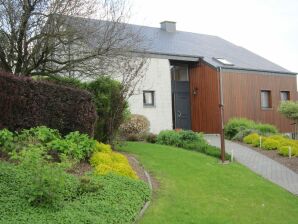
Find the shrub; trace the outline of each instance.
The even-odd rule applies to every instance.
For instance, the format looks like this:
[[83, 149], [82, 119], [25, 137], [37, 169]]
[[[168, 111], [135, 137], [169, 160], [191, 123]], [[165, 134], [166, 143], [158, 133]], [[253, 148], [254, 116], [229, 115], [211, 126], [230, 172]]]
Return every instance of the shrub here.
[[36, 142], [40, 143], [45, 144], [54, 140], [62, 138], [58, 130], [49, 128], [45, 126], [37, 126], [39, 127], [35, 127], [28, 129], [23, 129], [18, 136], [18, 141], [26, 142], [30, 144], [31, 143], [36, 143]]
[[240, 131], [246, 129], [253, 129], [255, 125], [255, 122], [251, 120], [249, 120], [245, 118], [233, 118], [228, 121], [228, 122], [225, 126], [225, 137], [229, 139], [231, 139]]
[[146, 141], [150, 143], [156, 143], [157, 141], [157, 135], [153, 133], [148, 133], [146, 136]]
[[188, 131], [182, 130], [183, 131], [167, 130], [163, 130], [165, 131], [161, 131], [157, 137], [157, 143], [159, 144], [170, 145], [189, 149], [197, 147], [198, 145], [207, 144], [204, 138], [202, 133], [197, 133], [192, 131]]
[[136, 179], [138, 178], [136, 174], [129, 164], [127, 158], [123, 155], [119, 153], [111, 152], [94, 152], [90, 160], [90, 164], [94, 167], [95, 167], [95, 173], [101, 175], [106, 175], [112, 173], [119, 175], [126, 176], [131, 178]]
[[262, 143], [262, 148], [268, 150], [273, 150], [277, 149], [279, 145], [279, 141], [277, 140], [275, 140], [269, 137], [270, 138], [266, 138]]
[[110, 145], [108, 144], [100, 143], [97, 141], [96, 140], [95, 147], [94, 151], [97, 152], [103, 152], [108, 153], [112, 152], [112, 149]]
[[[181, 131], [167, 130], [163, 130], [165, 131], [161, 131], [157, 137], [157, 142], [158, 144], [169, 145], [178, 147], [199, 152], [218, 158], [220, 158], [221, 153], [219, 148], [209, 145], [204, 138], [203, 134], [202, 133], [198, 133], [191, 131]], [[225, 154], [226, 159], [230, 159], [230, 156], [227, 154]]]
[[13, 141], [14, 139], [14, 134], [8, 130], [6, 129], [2, 129], [4, 130], [0, 130], [0, 153], [1, 151], [7, 153], [12, 151], [14, 143]]
[[[10, 152], [14, 151], [17, 153], [33, 145], [42, 146], [46, 153], [51, 156], [54, 161], [61, 161], [65, 159], [65, 155], [69, 159], [73, 159], [77, 161], [83, 160], [90, 157], [93, 151], [100, 149], [101, 145], [94, 140], [90, 138], [87, 134], [82, 134], [77, 131], [70, 133], [64, 137], [61, 136], [58, 130], [48, 128], [44, 126], [43, 126], [23, 130], [19, 133], [12, 133], [5, 129], [0, 131], [0, 149], [3, 151]], [[5, 142], [3, 146], [1, 142]], [[7, 149], [9, 144], [9, 150]], [[4, 150], [4, 146], [6, 147]]]
[[268, 124], [256, 123], [252, 120], [251, 120], [244, 118], [231, 118], [225, 126], [225, 137], [229, 139], [237, 140], [241, 140], [242, 139], [247, 135], [254, 132], [257, 133], [264, 135], [276, 134], [278, 131], [276, 127], [272, 125]]
[[282, 146], [278, 148], [278, 153], [283, 156], [289, 156], [289, 147], [291, 147], [291, 156], [298, 156], [298, 146]]
[[96, 119], [96, 109], [94, 103], [93, 105], [91, 94], [83, 90], [66, 87], [43, 81], [35, 81], [29, 78], [5, 74], [0, 71], [0, 129], [4, 128], [8, 128], [9, 130], [16, 131], [42, 125], [57, 129], [64, 135], [72, 131], [79, 131], [82, 133], [86, 133], [92, 136]]
[[121, 134], [124, 138], [128, 139], [131, 137], [135, 138], [138, 140], [143, 140], [144, 137], [149, 130], [150, 124], [150, 123], [146, 117], [142, 115], [134, 114], [133, 114], [128, 121], [127, 121], [120, 126], [120, 130]]
[[244, 130], [240, 130], [232, 139], [232, 140], [239, 141], [243, 141], [243, 138], [250, 134], [254, 133], [258, 133], [259, 134], [257, 130], [253, 129], [242, 129]]
[[179, 136], [179, 132], [178, 131], [168, 130], [164, 130], [159, 133], [157, 137], [157, 143], [160, 144], [175, 146], [179, 146], [180, 142]]
[[89, 158], [95, 147], [95, 140], [92, 139], [87, 136], [89, 135], [79, 133], [78, 131], [74, 131], [76, 132], [72, 132], [65, 136], [65, 140], [72, 143], [76, 145], [75, 152], [72, 153], [77, 156], [74, 158], [77, 158], [81, 160], [85, 158]]
[[67, 135], [66, 135], [64, 139], [56, 139], [52, 141], [47, 144], [47, 147], [49, 151], [53, 151], [53, 150], [66, 155], [71, 158], [79, 161], [90, 157], [92, 152], [95, 150], [96, 143], [95, 140], [89, 138], [88, 135], [84, 134], [80, 134], [80, 133], [76, 131], [77, 132], [72, 132]]
[[257, 134], [257, 133], [253, 133], [249, 135], [245, 137], [244, 137], [243, 141], [245, 142], [243, 143], [249, 144], [256, 147], [256, 146], [260, 146], [260, 135]]
[[97, 121], [95, 129], [95, 138], [102, 142], [112, 142], [117, 133], [120, 126], [125, 120], [127, 118], [128, 110], [128, 104], [122, 94], [122, 88], [121, 83], [109, 77], [102, 76], [93, 81], [87, 84], [84, 88], [92, 94], [93, 102], [95, 103], [96, 107], [97, 114], [99, 118]]
[[254, 129], [258, 130], [259, 133], [264, 135], [273, 134], [277, 134], [278, 132], [278, 130], [274, 125], [266, 124], [259, 123], [255, 125], [254, 128]]

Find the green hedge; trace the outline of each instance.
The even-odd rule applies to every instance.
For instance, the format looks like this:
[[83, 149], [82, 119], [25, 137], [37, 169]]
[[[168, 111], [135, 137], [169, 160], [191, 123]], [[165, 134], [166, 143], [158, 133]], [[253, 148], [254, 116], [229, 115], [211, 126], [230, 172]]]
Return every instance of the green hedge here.
[[274, 125], [268, 124], [257, 123], [252, 120], [251, 120], [244, 118], [231, 118], [225, 126], [225, 136], [227, 139], [240, 140], [240, 141], [247, 135], [251, 133], [256, 133], [264, 135], [277, 134], [278, 130]]
[[[209, 145], [204, 138], [203, 134], [201, 133], [197, 133], [192, 131], [188, 131], [182, 130], [183, 131], [167, 130], [164, 131], [162, 131], [158, 134], [156, 143], [165, 145], [169, 145], [178, 147], [203, 153], [220, 159], [221, 153], [220, 149], [214, 146]], [[227, 154], [225, 155], [226, 159], [230, 159], [230, 155]]]

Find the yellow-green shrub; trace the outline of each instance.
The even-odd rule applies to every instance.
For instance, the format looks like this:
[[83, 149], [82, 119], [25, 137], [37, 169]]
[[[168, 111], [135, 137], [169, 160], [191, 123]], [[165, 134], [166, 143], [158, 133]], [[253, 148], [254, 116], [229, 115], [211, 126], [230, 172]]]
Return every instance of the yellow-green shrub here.
[[266, 138], [262, 143], [262, 148], [268, 150], [273, 150], [277, 149], [279, 145], [279, 141], [271, 138], [269, 137], [270, 138]]
[[[249, 144], [253, 146], [259, 146], [260, 144], [260, 135], [257, 134], [257, 133], [253, 133], [243, 138], [243, 142], [247, 144]], [[263, 139], [264, 141], [264, 137], [262, 137]]]
[[106, 175], [110, 173], [114, 173], [120, 175], [129, 177], [134, 179], [138, 179], [138, 178], [135, 172], [131, 167], [126, 157], [123, 155], [119, 153], [114, 152], [110, 151], [112, 152], [94, 152], [90, 160], [90, 163], [95, 169], [96, 174], [102, 175]]
[[291, 156], [298, 156], [298, 147], [296, 146], [292, 147], [294, 146], [283, 146], [278, 148], [278, 153], [281, 155], [285, 156], [289, 156], [289, 147], [291, 147]]
[[97, 141], [96, 140], [95, 147], [95, 152], [105, 152], [107, 153], [112, 152], [111, 146], [108, 144], [100, 143]]
[[100, 164], [104, 164], [109, 165], [113, 163], [112, 157], [112, 153], [99, 152], [95, 152], [90, 159], [90, 164], [95, 167]]

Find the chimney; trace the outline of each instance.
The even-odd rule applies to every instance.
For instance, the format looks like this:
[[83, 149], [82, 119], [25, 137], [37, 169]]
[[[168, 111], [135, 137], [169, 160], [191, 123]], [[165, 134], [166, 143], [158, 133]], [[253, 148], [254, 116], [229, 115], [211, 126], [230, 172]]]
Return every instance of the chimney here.
[[164, 21], [160, 23], [161, 27], [161, 29], [167, 32], [175, 32], [176, 30], [176, 22], [170, 21]]

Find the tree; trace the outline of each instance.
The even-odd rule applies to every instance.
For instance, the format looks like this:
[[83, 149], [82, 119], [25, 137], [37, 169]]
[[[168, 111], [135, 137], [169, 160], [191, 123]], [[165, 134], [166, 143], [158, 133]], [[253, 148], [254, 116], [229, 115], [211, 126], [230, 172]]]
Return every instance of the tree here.
[[126, 23], [129, 17], [129, 8], [124, 0], [8, 0], [0, 0], [0, 69], [19, 75], [25, 75], [29, 76], [38, 75], [59, 75], [83, 78], [97, 76], [101, 74], [109, 74], [107, 70], [113, 70], [113, 66], [120, 68], [134, 61], [136, 69], [142, 67], [144, 63], [142, 57], [137, 58], [129, 52], [134, 52], [140, 45], [142, 41], [141, 35], [137, 32], [129, 29]]
[[280, 105], [278, 111], [286, 117], [292, 120], [294, 120], [295, 124], [295, 137], [297, 140], [297, 131], [298, 113], [298, 101], [282, 101]]

